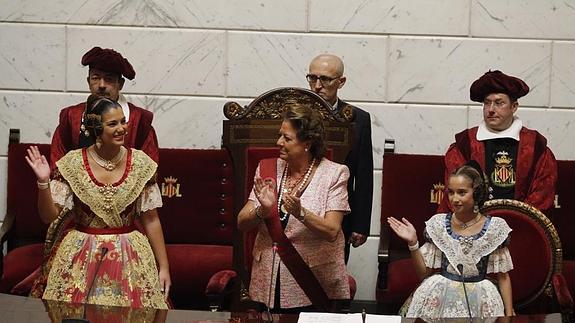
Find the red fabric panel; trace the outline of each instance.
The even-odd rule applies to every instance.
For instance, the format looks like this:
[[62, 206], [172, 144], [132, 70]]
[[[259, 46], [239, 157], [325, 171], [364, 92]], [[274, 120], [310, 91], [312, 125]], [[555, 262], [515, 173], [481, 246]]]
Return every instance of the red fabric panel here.
[[436, 213], [438, 204], [430, 201], [434, 184], [443, 184], [444, 178], [444, 165], [443, 156], [429, 155], [384, 154], [383, 161], [382, 196], [381, 217], [381, 226], [387, 228], [389, 235], [383, 239], [389, 239], [389, 253], [391, 261], [387, 270], [387, 276], [382, 272], [379, 277], [387, 277], [387, 290], [377, 290], [376, 297], [378, 302], [401, 305], [414, 289], [418, 286], [419, 282], [410, 258], [398, 260], [410, 256], [405, 242], [391, 231], [387, 222], [387, 218], [392, 216], [398, 218], [405, 217], [413, 224], [417, 231], [420, 243], [424, 244], [423, 232], [425, 225], [425, 221]]
[[208, 303], [205, 293], [206, 288], [211, 277], [219, 271], [232, 269], [232, 246], [203, 245], [172, 244], [167, 246], [167, 252], [170, 265], [170, 269], [172, 284], [170, 295], [176, 308], [182, 308], [192, 306], [195, 308], [207, 307]]
[[570, 311], [572, 312], [574, 304], [573, 298], [567, 286], [567, 283], [564, 276], [561, 274], [555, 274], [552, 278], [552, 283], [555, 293], [557, 297], [557, 300], [560, 305], [563, 312]]
[[410, 258], [393, 261], [389, 264], [388, 271], [387, 291], [378, 291], [377, 295], [378, 302], [401, 305], [412, 292], [416, 289], [420, 282], [418, 278], [411, 258]]
[[[232, 235], [235, 224], [233, 210], [233, 169], [231, 160], [226, 150], [169, 149], [160, 149], [160, 162], [158, 172], [158, 183], [163, 192], [163, 207], [158, 210], [167, 244], [199, 244], [232, 245]], [[178, 184], [181, 197], [168, 195], [170, 187], [177, 187]], [[178, 180], [171, 186], [167, 181], [168, 176]]]
[[564, 260], [563, 263], [562, 273], [565, 278], [568, 288], [573, 298], [574, 296], [575, 298], [575, 261], [571, 260]]
[[573, 218], [575, 211], [575, 189], [572, 187], [575, 182], [575, 161], [557, 161], [558, 167], [558, 176], [556, 188], [556, 193], [559, 197], [558, 203], [561, 208], [552, 208], [549, 212], [550, 218], [558, 232], [562, 245], [564, 259], [575, 260], [575, 229], [575, 222]]
[[[10, 144], [8, 152], [8, 169], [7, 192], [7, 214], [14, 215], [15, 219], [13, 226], [9, 234], [8, 243], [8, 251], [16, 247], [27, 244], [43, 242], [45, 237], [48, 226], [41, 221], [37, 210], [37, 196], [36, 177], [24, 158], [27, 154], [27, 149], [32, 144]], [[38, 145], [39, 150], [48, 160], [50, 145], [46, 144]]]
[[[424, 241], [423, 236], [424, 222], [436, 213], [437, 204], [430, 202], [430, 196], [434, 184], [443, 183], [444, 179], [444, 167], [443, 156], [423, 155], [385, 154], [383, 160], [382, 202], [381, 213], [381, 226], [388, 226], [387, 218], [392, 216], [398, 218], [405, 217], [416, 227], [420, 243]], [[395, 250], [401, 250], [408, 254], [408, 250], [405, 242], [392, 233], [389, 237], [390, 241], [390, 254]]]
[[[9, 293], [14, 286], [22, 281], [41, 265], [43, 249], [43, 244], [33, 244], [17, 248], [9, 252], [4, 257], [4, 264], [2, 278], [0, 281], [0, 293]], [[32, 285], [28, 286], [28, 293], [30, 290]], [[23, 286], [21, 290], [26, 289]]]
[[552, 257], [550, 244], [543, 228], [534, 221], [530, 220], [527, 216], [513, 211], [505, 211], [501, 210], [496, 212], [491, 212], [490, 215], [497, 216], [504, 218], [508, 224], [513, 230], [511, 233], [511, 243], [509, 247], [514, 266], [514, 268], [510, 273], [512, 284], [514, 302], [520, 302], [533, 295], [542, 288], [548, 273], [551, 271], [551, 265]]
[[348, 275], [348, 279], [350, 290], [350, 299], [353, 300], [357, 291], [357, 284], [354, 278], [350, 275]]

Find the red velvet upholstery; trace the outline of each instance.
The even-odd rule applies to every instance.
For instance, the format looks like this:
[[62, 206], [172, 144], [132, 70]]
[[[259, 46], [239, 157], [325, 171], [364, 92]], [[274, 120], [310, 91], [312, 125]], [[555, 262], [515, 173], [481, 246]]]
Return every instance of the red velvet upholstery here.
[[163, 196], [163, 206], [159, 211], [167, 247], [172, 283], [171, 298], [175, 308], [208, 308], [209, 301], [205, 294], [205, 290], [211, 276], [221, 270], [232, 269], [232, 236], [234, 227], [233, 204], [233, 171], [229, 154], [224, 150], [160, 149], [160, 162], [158, 172], [158, 180]]
[[[381, 222], [378, 283], [376, 291], [376, 298], [379, 304], [385, 304], [393, 310], [398, 309], [404, 301], [415, 288], [419, 282], [409, 256], [409, 252], [405, 243], [391, 231], [387, 222], [387, 218], [392, 216], [398, 218], [405, 217], [414, 225], [418, 233], [419, 241], [424, 242], [423, 234], [424, 222], [436, 213], [437, 202], [431, 200], [433, 193], [443, 193], [443, 186], [438, 186], [434, 192], [434, 185], [443, 185], [444, 173], [443, 156], [420, 155], [385, 154], [383, 158], [383, 168]], [[440, 196], [435, 198], [440, 201]]]
[[[10, 293], [13, 287], [34, 272], [41, 263], [42, 248], [48, 226], [41, 221], [37, 211], [37, 201], [36, 196], [37, 192], [35, 175], [26, 162], [24, 157], [30, 144], [10, 144], [8, 151], [7, 207], [7, 212], [1, 231], [6, 233], [1, 238], [1, 242], [7, 242], [7, 254], [3, 257], [2, 272], [0, 283], [0, 293]], [[37, 145], [41, 153], [49, 158], [49, 144]], [[27, 294], [32, 286], [30, 280], [28, 285], [20, 285], [19, 294]]]
[[491, 212], [490, 215], [503, 218], [513, 230], [511, 234], [511, 242], [509, 249], [513, 260], [514, 268], [510, 273], [512, 284], [514, 303], [522, 304], [528, 301], [528, 298], [538, 293], [545, 287], [543, 284], [552, 271], [552, 261], [551, 246], [545, 232], [544, 228], [534, 221], [527, 220], [526, 216], [510, 210], [503, 210], [495, 212]]
[[39, 268], [42, 262], [43, 244], [41, 243], [37, 243], [16, 248], [9, 252], [7, 254], [4, 258], [4, 270], [2, 278], [0, 282], [0, 293], [9, 293], [21, 295], [28, 295], [32, 286], [33, 281], [28, 280], [14, 291], [13, 288], [34, 272], [38, 268]]

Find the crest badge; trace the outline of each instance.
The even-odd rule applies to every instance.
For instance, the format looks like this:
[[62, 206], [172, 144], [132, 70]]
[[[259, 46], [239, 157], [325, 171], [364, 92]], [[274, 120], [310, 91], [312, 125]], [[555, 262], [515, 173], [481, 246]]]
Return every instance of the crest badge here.
[[180, 183], [177, 183], [177, 178], [176, 178], [172, 176], [164, 178], [164, 183], [161, 184], [161, 195], [169, 198], [176, 197], [183, 197], [180, 193]]
[[512, 161], [508, 153], [504, 151], [500, 151], [495, 158], [495, 163], [493, 172], [491, 175], [491, 180], [494, 185], [501, 187], [511, 187], [515, 185], [515, 172], [513, 168]]
[[438, 184], [433, 184], [433, 186], [431, 190], [430, 191], [430, 203], [440, 204], [443, 198], [444, 194], [445, 186], [441, 183], [436, 183]]

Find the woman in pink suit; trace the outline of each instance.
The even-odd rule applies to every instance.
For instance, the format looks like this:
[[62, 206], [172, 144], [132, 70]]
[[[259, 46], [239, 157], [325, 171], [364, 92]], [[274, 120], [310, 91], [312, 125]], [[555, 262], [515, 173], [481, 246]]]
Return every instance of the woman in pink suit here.
[[238, 215], [238, 229], [248, 231], [257, 227], [258, 232], [253, 250], [253, 260], [249, 292], [252, 299], [262, 303], [278, 312], [310, 310], [330, 310], [334, 300], [350, 299], [349, 284], [344, 259], [344, 238], [341, 227], [342, 219], [349, 211], [347, 192], [347, 181], [349, 174], [347, 167], [325, 159], [324, 129], [319, 113], [306, 106], [292, 105], [285, 112], [277, 143], [280, 149], [280, 158], [261, 160], [256, 171], [254, 185], [248, 201]]

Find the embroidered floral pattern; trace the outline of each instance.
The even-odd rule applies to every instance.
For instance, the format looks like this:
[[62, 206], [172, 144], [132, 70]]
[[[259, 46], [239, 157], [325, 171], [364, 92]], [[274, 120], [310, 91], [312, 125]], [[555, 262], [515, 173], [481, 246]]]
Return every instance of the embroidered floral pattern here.
[[[426, 222], [426, 237], [429, 241], [420, 248], [427, 267], [432, 268], [440, 268], [449, 274], [458, 275], [456, 268], [459, 263], [464, 265], [463, 273], [465, 277], [484, 277], [478, 281], [465, 283], [471, 311], [473, 317], [487, 318], [500, 316], [504, 315], [504, 305], [496, 286], [485, 277], [485, 273], [507, 272], [514, 267], [507, 247], [509, 234], [511, 230], [505, 221], [500, 218], [488, 218], [481, 232], [472, 236], [461, 236], [451, 232], [449, 214], [437, 214]], [[468, 311], [462, 284], [459, 280], [450, 279], [440, 274], [435, 274], [424, 280], [403, 307], [400, 313], [410, 317], [419, 317], [429, 321], [438, 320], [442, 318], [461, 317], [468, 317]]]

